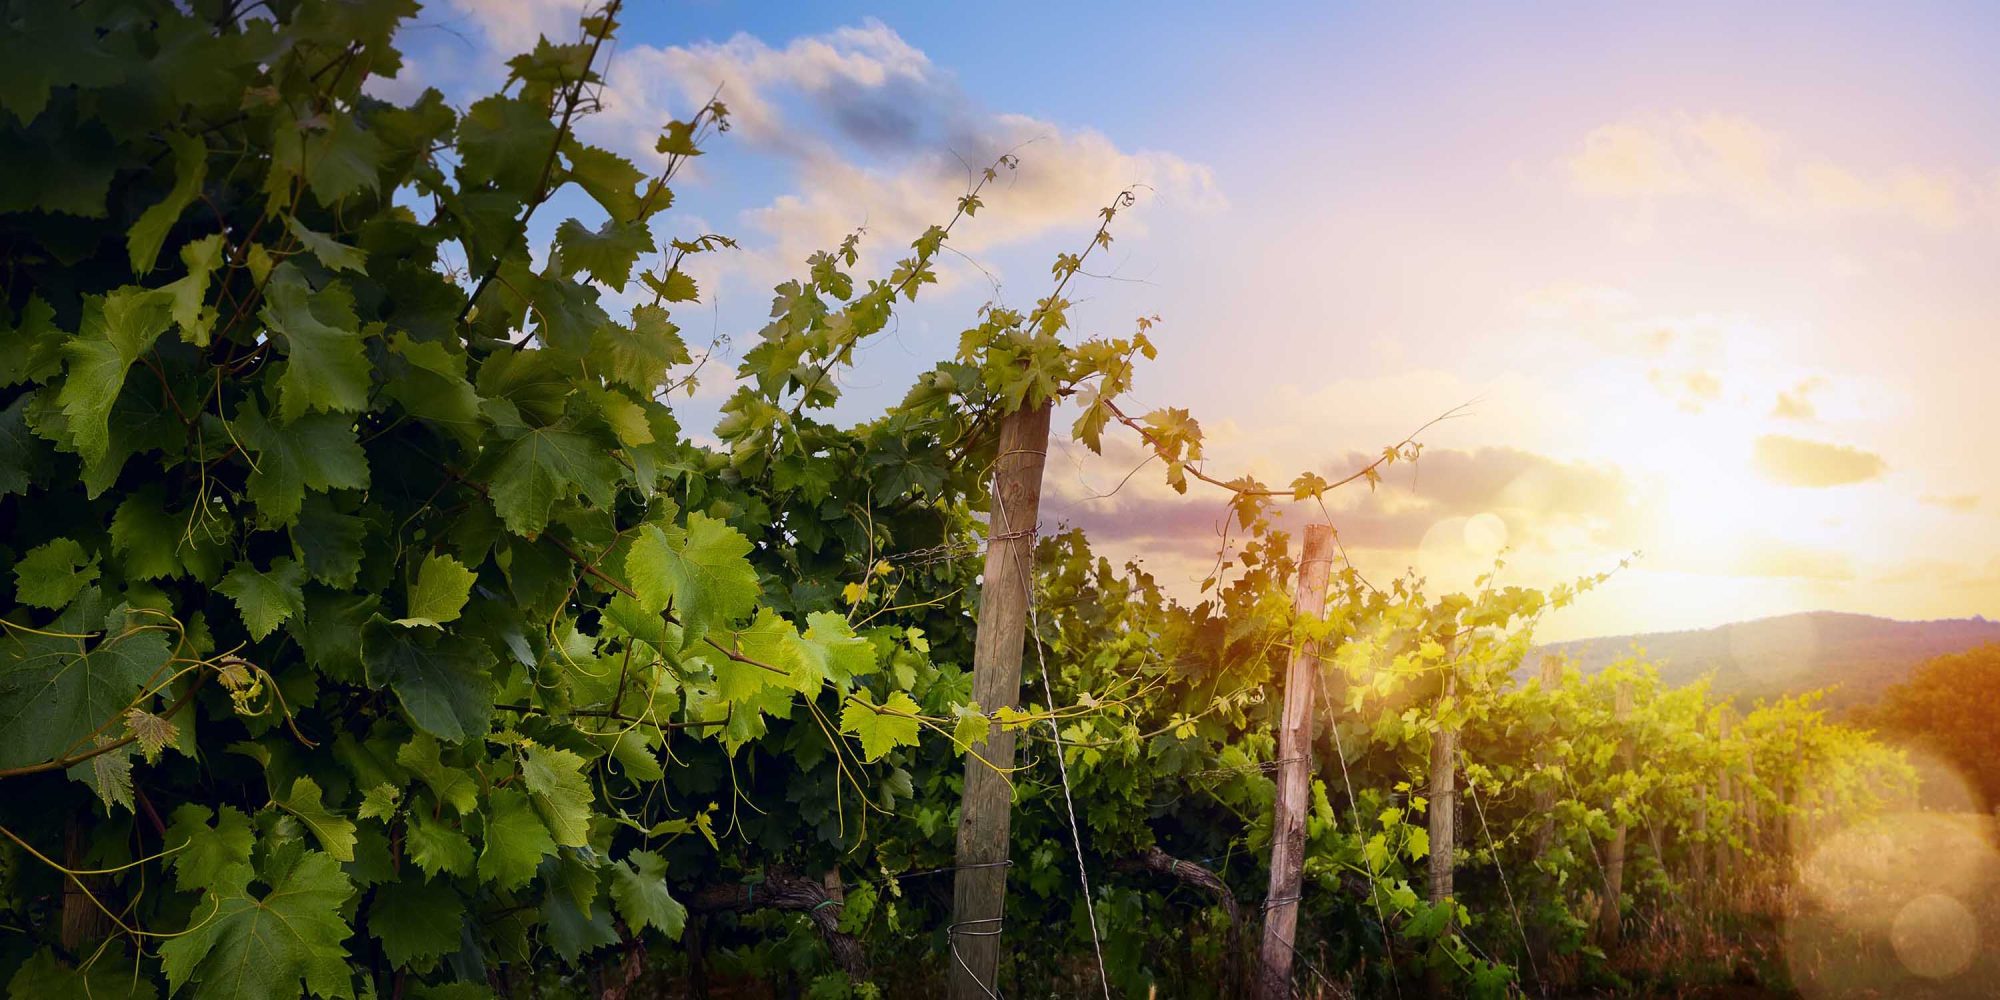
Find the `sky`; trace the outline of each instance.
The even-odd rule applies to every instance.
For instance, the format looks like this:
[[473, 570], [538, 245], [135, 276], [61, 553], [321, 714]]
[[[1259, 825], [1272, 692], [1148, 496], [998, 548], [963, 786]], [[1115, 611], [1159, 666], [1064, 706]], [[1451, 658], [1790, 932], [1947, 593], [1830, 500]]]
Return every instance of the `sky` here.
[[[653, 137], [720, 91], [734, 122], [680, 178], [662, 234], [728, 233], [742, 244], [697, 268], [705, 299], [675, 316], [694, 346], [722, 338], [683, 424], [711, 428], [736, 354], [756, 341], [775, 283], [802, 272], [805, 256], [865, 229], [860, 275], [882, 274], [926, 225], [947, 219], [969, 171], [1010, 150], [1021, 160], [953, 237], [940, 284], [861, 354], [838, 414], [861, 420], [892, 404], [915, 374], [949, 354], [983, 302], [1028, 306], [1047, 292], [1053, 255], [1084, 246], [1101, 205], [1130, 185], [1139, 196], [1073, 290], [1077, 336], [1127, 333], [1137, 317], [1158, 315], [1159, 358], [1143, 367], [1130, 408], [1187, 407], [1207, 431], [1209, 472], [1286, 483], [1303, 470], [1343, 476], [1430, 419], [1421, 460], [1328, 503], [1347, 556], [1372, 579], [1414, 570], [1440, 589], [1464, 587], [1502, 558], [1501, 582], [1540, 587], [1631, 563], [1541, 628], [1548, 639], [1703, 626], [1822, 608], [1918, 619], [2000, 613], [2000, 465], [1989, 461], [2000, 310], [2000, 69], [2000, 6], [1971, 4], [1377, 5], [1057, 5], [630, 3], [610, 62], [602, 110], [578, 126], [584, 137], [654, 167]], [[1143, 455], [1135, 441], [1112, 438], [1101, 459], [1069, 446], [1051, 454], [1043, 520], [1082, 526], [1105, 555], [1132, 558], [1184, 595], [1214, 566], [1225, 495], [1168, 490], [1155, 465], [1114, 489]], [[504, 82], [504, 59], [537, 38], [575, 39], [579, 0], [433, 0], [404, 33], [405, 68], [376, 91], [403, 99], [434, 86], [460, 107]], [[548, 231], [583, 199], [563, 196], [535, 222]]]

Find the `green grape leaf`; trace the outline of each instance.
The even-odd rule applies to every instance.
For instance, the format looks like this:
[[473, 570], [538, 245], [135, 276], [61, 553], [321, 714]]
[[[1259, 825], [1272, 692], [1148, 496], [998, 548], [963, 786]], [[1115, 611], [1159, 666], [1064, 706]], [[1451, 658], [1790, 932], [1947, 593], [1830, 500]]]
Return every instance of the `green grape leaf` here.
[[444, 822], [430, 819], [418, 812], [412, 815], [407, 828], [405, 847], [409, 858], [429, 876], [435, 877], [441, 873], [458, 876], [468, 876], [474, 873], [474, 855], [470, 841], [465, 834]]
[[433, 554], [425, 559], [409, 592], [408, 617], [395, 621], [398, 625], [439, 627], [458, 618], [470, 595], [477, 574], [449, 555]]
[[161, 508], [159, 490], [148, 488], [129, 494], [120, 504], [111, 521], [109, 537], [113, 554], [118, 555], [125, 578], [129, 580], [147, 580], [176, 576], [182, 571], [182, 563], [178, 555], [181, 531], [184, 525]]
[[384, 955], [396, 966], [408, 966], [422, 972], [433, 960], [459, 950], [466, 911], [463, 900], [448, 883], [404, 879], [386, 883], [376, 889], [367, 912], [367, 924], [370, 934], [382, 943]]
[[123, 717], [126, 734], [132, 738], [149, 764], [156, 763], [166, 748], [179, 745], [180, 731], [172, 719], [135, 707], [126, 709]]
[[70, 538], [56, 538], [27, 552], [14, 565], [15, 597], [23, 603], [49, 609], [61, 609], [99, 577], [98, 558], [86, 552], [80, 544]]
[[51, 7], [33, 7], [9, 12], [9, 40], [4, 61], [0, 61], [0, 104], [24, 126], [31, 123], [44, 111], [54, 87], [98, 87], [116, 82], [125, 68], [101, 45], [91, 13], [59, 5]]
[[615, 221], [632, 221], [667, 207], [670, 197], [663, 195], [655, 195], [648, 204], [634, 190], [647, 179], [628, 159], [600, 148], [586, 145], [572, 139], [565, 144], [564, 154], [570, 163], [570, 177], [604, 208], [609, 218]]
[[113, 948], [102, 954], [96, 954], [79, 969], [61, 964], [51, 950], [38, 951], [19, 966], [8, 982], [7, 993], [10, 1000], [159, 1000], [158, 986], [150, 977], [135, 974], [132, 963], [121, 948]]
[[466, 770], [441, 763], [441, 748], [436, 738], [425, 732], [417, 732], [397, 752], [395, 761], [418, 776], [431, 790], [441, 804], [450, 806], [460, 816], [471, 813], [477, 806], [477, 784]]
[[387, 383], [386, 392], [413, 417], [434, 425], [440, 425], [466, 443], [475, 441], [481, 429], [480, 399], [466, 377], [467, 357], [441, 343], [415, 340], [399, 330], [390, 341], [390, 352], [405, 362], [404, 368]]
[[176, 132], [168, 135], [167, 143], [172, 153], [176, 180], [171, 190], [161, 201], [148, 208], [127, 231], [127, 242], [132, 272], [136, 275], [143, 275], [152, 270], [168, 232], [199, 192], [206, 175], [207, 146], [199, 136]]
[[272, 560], [269, 570], [259, 572], [248, 562], [238, 563], [215, 588], [231, 598], [252, 638], [261, 641], [294, 615], [304, 612], [303, 586], [305, 573], [303, 566], [289, 557]]
[[248, 401], [238, 411], [232, 428], [245, 448], [256, 457], [246, 482], [246, 493], [257, 508], [261, 521], [268, 526], [290, 525], [297, 519], [307, 491], [323, 492], [335, 489], [366, 489], [370, 483], [370, 470], [351, 418], [339, 414], [309, 413], [287, 424], [272, 424]]
[[111, 443], [110, 414], [124, 386], [128, 370], [137, 359], [146, 353], [171, 321], [171, 298], [157, 291], [126, 287], [86, 302], [81, 332], [62, 347], [67, 361], [67, 374], [57, 398], [68, 421], [68, 440], [89, 464], [104, 460]]
[[534, 288], [532, 315], [539, 321], [535, 333], [539, 341], [565, 355], [581, 355], [587, 352], [593, 332], [610, 324], [610, 319], [598, 302], [598, 293], [595, 288], [565, 277], [545, 275]]
[[363, 190], [376, 191], [380, 189], [379, 174], [386, 151], [383, 143], [349, 114], [322, 115], [324, 125], [306, 140], [302, 154], [303, 172], [315, 198], [321, 205], [331, 207], [349, 195]]
[[421, 729], [450, 743], [482, 735], [489, 729], [494, 688], [492, 652], [483, 644], [463, 637], [401, 627], [377, 614], [363, 627], [362, 644], [368, 685], [391, 688], [414, 723]]
[[226, 1000], [230, 998], [298, 996], [302, 979], [306, 990], [322, 997], [352, 997], [347, 953], [342, 944], [351, 932], [339, 913], [353, 886], [332, 857], [310, 850], [272, 863], [276, 869], [265, 879], [271, 890], [261, 897], [251, 894], [252, 869], [241, 864], [225, 869], [190, 915], [188, 930], [158, 947], [172, 992], [194, 983], [193, 1000]]
[[216, 309], [205, 301], [213, 272], [222, 264], [225, 247], [223, 236], [218, 233], [184, 245], [178, 253], [187, 270], [187, 274], [162, 288], [170, 303], [170, 313], [175, 324], [181, 328], [183, 340], [199, 347], [207, 347], [218, 315]]
[[359, 411], [367, 408], [371, 374], [350, 292], [336, 282], [314, 293], [302, 274], [290, 262], [278, 266], [266, 284], [265, 304], [259, 314], [267, 326], [283, 336], [287, 365], [277, 380], [280, 416], [287, 424], [312, 411]]
[[692, 276], [676, 267], [666, 272], [663, 278], [648, 272], [641, 275], [644, 284], [651, 289], [664, 301], [677, 303], [697, 300], [699, 296], [699, 287]]
[[339, 243], [330, 236], [312, 231], [295, 217], [291, 217], [287, 223], [289, 232], [329, 270], [337, 272], [343, 271], [358, 272], [365, 271], [367, 253], [363, 250]]
[[559, 846], [582, 847], [588, 843], [588, 827], [593, 796], [588, 780], [582, 772], [584, 759], [569, 750], [545, 747], [526, 740], [521, 765], [524, 783], [536, 808], [543, 818]]
[[[314, 493], [306, 497], [296, 522], [289, 529], [292, 540], [312, 579], [342, 589], [352, 587], [359, 576], [369, 522], [361, 517], [340, 512], [326, 495]], [[315, 602], [308, 597], [308, 620]]]
[[579, 906], [573, 898], [561, 893], [550, 893], [544, 899], [542, 910], [546, 925], [548, 943], [557, 956], [566, 962], [574, 963], [585, 953], [618, 943], [618, 937], [609, 905], [603, 900], [596, 901], [594, 905]]
[[357, 811], [357, 819], [376, 819], [386, 823], [393, 818], [399, 807], [402, 793], [402, 789], [392, 783], [382, 782], [368, 789], [364, 795], [363, 800]]
[[352, 821], [332, 812], [322, 804], [322, 790], [312, 778], [303, 776], [294, 780], [288, 796], [281, 800], [275, 800], [275, 804], [294, 817], [312, 833], [322, 850], [337, 860], [344, 862], [353, 861], [356, 838], [356, 826]]
[[861, 740], [865, 759], [872, 762], [899, 746], [915, 746], [918, 741], [919, 723], [915, 717], [920, 711], [920, 706], [902, 691], [893, 692], [878, 706], [865, 688], [851, 695], [841, 713], [841, 731], [857, 736]]
[[[45, 383], [62, 369], [62, 346], [70, 339], [68, 332], [57, 328], [54, 323], [54, 309], [38, 294], [33, 294], [21, 305], [17, 314], [8, 316], [5, 310], [0, 310], [0, 386], [9, 386], [23, 382]], [[18, 401], [8, 408], [13, 410], [20, 405]]]
[[603, 443], [584, 434], [557, 428], [538, 428], [527, 431], [498, 450], [489, 470], [489, 497], [495, 511], [514, 534], [531, 537], [539, 534], [549, 521], [555, 504], [581, 494], [598, 506], [609, 507], [622, 470]]
[[[68, 768], [66, 772], [69, 777], [90, 787], [110, 812], [113, 807], [122, 806], [129, 812], [134, 811], [134, 796], [132, 778], [132, 761], [129, 749], [119, 748], [97, 753], [86, 760]], [[115, 743], [112, 737], [100, 734], [94, 738], [94, 745], [100, 749]]]
[[164, 839], [167, 846], [179, 849], [170, 858], [178, 888], [184, 891], [210, 888], [218, 884], [229, 869], [249, 863], [255, 843], [255, 833], [249, 817], [233, 807], [223, 806], [216, 811], [191, 801], [176, 808]]
[[546, 108], [527, 100], [494, 95], [475, 102], [461, 120], [457, 145], [462, 158], [459, 168], [460, 181], [468, 188], [493, 182], [507, 193], [524, 200], [534, 194], [543, 166], [557, 137], [555, 126], [549, 120]]
[[988, 740], [991, 729], [991, 720], [979, 710], [978, 702], [970, 702], [965, 705], [957, 707], [957, 719], [953, 732], [954, 739], [960, 750], [977, 750]]
[[629, 281], [631, 271], [641, 254], [654, 250], [653, 238], [645, 223], [608, 220], [596, 231], [590, 230], [577, 220], [569, 218], [557, 228], [556, 238], [563, 274], [587, 271], [592, 279], [615, 289], [622, 289]]
[[640, 728], [628, 728], [608, 736], [597, 736], [595, 742], [606, 747], [609, 754], [628, 778], [638, 782], [651, 782], [663, 779], [665, 772], [659, 758]]
[[79, 631], [65, 615], [47, 635], [11, 630], [0, 641], [0, 768], [38, 763], [82, 747], [92, 733], [119, 718], [150, 684], [164, 680], [172, 647], [164, 630], [127, 627], [91, 645], [89, 639], [65, 634]]
[[557, 847], [543, 821], [537, 816], [533, 805], [524, 793], [511, 789], [497, 789], [488, 796], [482, 845], [476, 871], [482, 880], [494, 883], [502, 889], [519, 889], [533, 878], [542, 858], [555, 855]]
[[652, 305], [640, 305], [632, 310], [630, 327], [609, 322], [594, 332], [589, 358], [610, 379], [642, 392], [650, 393], [665, 383], [669, 368], [691, 362], [691, 354], [665, 309]]
[[686, 527], [647, 525], [641, 529], [626, 557], [627, 580], [642, 607], [653, 614], [671, 608], [683, 627], [683, 643], [691, 644], [715, 628], [724, 627], [750, 613], [762, 593], [756, 571], [747, 560], [752, 546], [746, 537], [723, 522], [696, 511], [689, 515]]
[[[36, 457], [43, 449], [34, 438], [27, 421], [27, 408], [34, 394], [23, 394], [0, 410], [0, 497], [12, 494], [27, 495], [31, 474], [35, 471]], [[11, 361], [22, 360], [13, 347], [5, 343], [4, 334], [0, 334], [0, 385], [9, 383], [7, 367]]]
[[876, 668], [876, 654], [874, 644], [857, 636], [848, 620], [841, 614], [823, 611], [807, 614], [808, 628], [803, 639], [821, 650], [826, 674], [832, 680], [844, 684], [857, 677], [873, 673]]
[[651, 851], [639, 850], [629, 853], [624, 861], [611, 867], [612, 882], [610, 893], [620, 916], [635, 931], [651, 926], [674, 940], [679, 940], [687, 918], [687, 909], [672, 896], [665, 880], [666, 862], [660, 855]]

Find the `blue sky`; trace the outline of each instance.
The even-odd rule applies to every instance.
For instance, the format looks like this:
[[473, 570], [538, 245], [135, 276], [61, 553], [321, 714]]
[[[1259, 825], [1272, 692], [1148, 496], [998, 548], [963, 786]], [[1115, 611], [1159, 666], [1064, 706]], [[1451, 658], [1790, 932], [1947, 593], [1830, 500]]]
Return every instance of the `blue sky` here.
[[[1637, 549], [1645, 558], [1550, 629], [1552, 635], [1687, 626], [1816, 607], [1924, 617], [2000, 611], [2000, 475], [1986, 458], [2000, 227], [2000, 106], [1990, 54], [2000, 37], [2000, 8], [1992, 5], [1303, 5], [633, 4], [612, 60], [606, 113], [584, 125], [586, 137], [644, 160], [654, 129], [721, 85], [738, 122], [682, 180], [668, 228], [737, 235], [745, 248], [702, 271], [706, 301], [676, 317], [695, 343], [715, 331], [749, 344], [775, 283], [851, 228], [868, 228], [863, 274], [882, 268], [927, 223], [943, 220], [964, 180], [956, 158], [980, 159], [1024, 140], [1022, 168], [953, 243], [968, 256], [862, 360], [843, 413], [859, 417], [899, 395], [911, 375], [947, 353], [980, 302], [1028, 303], [1045, 291], [1048, 260], [1087, 237], [1096, 208], [1128, 182], [1146, 185], [1112, 252], [1077, 291], [1081, 333], [1121, 332], [1139, 315], [1160, 314], [1162, 358], [1142, 375], [1139, 404], [1189, 406], [1210, 431], [1217, 470], [1285, 481], [1302, 469], [1337, 472], [1438, 413], [1470, 401], [1472, 414], [1432, 431], [1417, 476], [1341, 500], [1335, 522], [1359, 564], [1379, 575], [1415, 568], [1443, 586], [1461, 584], [1504, 548], [1511, 582], [1542, 584], [1603, 568]], [[1144, 475], [1114, 498], [1086, 501], [1139, 457], [1129, 446], [1101, 462], [1070, 454], [1050, 468], [1053, 515], [1082, 524], [1113, 554], [1141, 556], [1172, 585], [1212, 555], [1220, 497], [1178, 498]], [[396, 89], [436, 85], [461, 104], [500, 83], [499, 61], [541, 32], [573, 37], [574, 0], [439, 0], [404, 37], [411, 67]], [[728, 385], [718, 378], [684, 406], [689, 427], [703, 427]]]

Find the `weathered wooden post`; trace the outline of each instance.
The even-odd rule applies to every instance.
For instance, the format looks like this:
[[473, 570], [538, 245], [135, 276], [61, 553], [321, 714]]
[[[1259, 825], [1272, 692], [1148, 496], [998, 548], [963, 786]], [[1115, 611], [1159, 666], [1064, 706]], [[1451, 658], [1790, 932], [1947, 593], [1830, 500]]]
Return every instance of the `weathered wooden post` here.
[[[1542, 819], [1533, 836], [1532, 853], [1537, 862], [1543, 860], [1553, 844], [1555, 828], [1553, 813], [1556, 800], [1556, 788], [1545, 785], [1536, 789], [1532, 796], [1532, 808]], [[1551, 655], [1543, 658], [1540, 669], [1540, 682], [1544, 691], [1554, 691], [1561, 681], [1561, 663]], [[1552, 763], [1552, 756], [1545, 742], [1535, 750], [1536, 763], [1544, 767]]]
[[[1730, 810], [1730, 821], [1720, 824], [1713, 850], [1716, 881], [1719, 885], [1734, 874], [1733, 855], [1729, 842], [1737, 801], [1735, 797], [1730, 763], [1725, 759], [1717, 780], [1716, 801]], [[1732, 731], [1734, 710], [1725, 704], [1717, 711], [1718, 746], [1726, 754]]]
[[[1741, 799], [1744, 819], [1743, 840], [1752, 852], [1756, 851], [1763, 842], [1762, 833], [1762, 823], [1757, 796], [1756, 758], [1754, 746], [1745, 746], [1745, 756], [1744, 779], [1738, 792]], [[1753, 854], [1742, 860], [1751, 861], [1756, 860]]]
[[[1621, 901], [1627, 834], [1627, 825], [1620, 819], [1614, 824], [1604, 862], [1605, 895], [1600, 909], [1599, 924], [1599, 940], [1602, 947], [1609, 948], [1619, 943], [1622, 922]], [[1621, 727], [1628, 722], [1632, 711], [1632, 692], [1629, 682], [1620, 682], [1615, 691], [1614, 717]], [[1633, 750], [1629, 735], [1622, 734], [1618, 760], [1621, 774], [1631, 770]]]
[[[1532, 836], [1531, 845], [1532, 857], [1539, 867], [1553, 846], [1556, 829], [1554, 815], [1557, 798], [1555, 787], [1545, 781], [1532, 792], [1531, 808], [1541, 819]], [[1540, 959], [1552, 953], [1552, 929], [1546, 921], [1536, 919], [1530, 929], [1530, 949], [1537, 958], [1536, 968], [1540, 969]], [[1553, 656], [1545, 656], [1540, 667], [1540, 683], [1545, 692], [1555, 692], [1562, 679], [1560, 660]], [[1546, 768], [1555, 761], [1548, 745], [1551, 740], [1544, 740], [1537, 747], [1534, 755], [1537, 765]]]
[[[1428, 879], [1429, 901], [1434, 907], [1447, 904], [1453, 896], [1453, 870], [1455, 861], [1456, 777], [1457, 728], [1442, 722], [1433, 736], [1428, 797], [1428, 832], [1429, 842]], [[1447, 637], [1444, 643], [1445, 662], [1440, 704], [1456, 698], [1455, 637]], [[1450, 986], [1434, 967], [1426, 978], [1431, 996], [1446, 997], [1451, 995]]]
[[[1314, 722], [1315, 679], [1320, 659], [1318, 643], [1301, 643], [1293, 649], [1287, 666], [1279, 741], [1269, 885], [1259, 963], [1259, 994], [1266, 998], [1289, 998], [1304, 849]], [[1333, 551], [1333, 531], [1329, 525], [1309, 525], [1305, 531], [1296, 584], [1294, 611], [1299, 618], [1316, 618], [1323, 613]]]
[[[1774, 796], [1773, 813], [1766, 831], [1766, 849], [1774, 865], [1779, 865], [1781, 872], [1787, 861], [1789, 841], [1788, 832], [1791, 821], [1792, 789], [1784, 767], [1773, 770], [1771, 781]], [[1788, 727], [1782, 718], [1775, 728], [1775, 743], [1783, 754], [1790, 757], [1795, 749], [1786, 747], [1785, 743]], [[1781, 757], [1780, 764], [1787, 762]]]
[[1689, 852], [1689, 860], [1693, 885], [1698, 892], [1707, 882], [1709, 853], [1707, 840], [1709, 831], [1708, 816], [1708, 788], [1702, 787], [1697, 790], [1697, 802], [1695, 808], [1696, 843]]
[[[986, 714], [1017, 706], [1039, 501], [1052, 407], [1045, 403], [1008, 414], [1001, 423], [989, 521], [990, 534], [983, 568], [974, 655], [973, 697]], [[998, 995], [999, 937], [1003, 918], [1013, 790], [1003, 772], [1014, 765], [1016, 735], [995, 724], [986, 742], [968, 754], [957, 843], [953, 922], [949, 930], [951, 997], [955, 1000], [983, 1000]]]

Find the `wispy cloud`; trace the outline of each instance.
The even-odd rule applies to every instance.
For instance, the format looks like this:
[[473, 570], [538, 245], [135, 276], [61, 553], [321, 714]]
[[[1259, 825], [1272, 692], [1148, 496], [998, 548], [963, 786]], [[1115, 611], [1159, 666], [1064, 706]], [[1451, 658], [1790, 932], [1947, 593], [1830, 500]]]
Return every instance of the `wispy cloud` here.
[[1804, 379], [1790, 389], [1779, 392], [1771, 413], [1773, 418], [1803, 421], [1816, 419], [1817, 409], [1812, 399], [1813, 393], [1825, 385], [1827, 380], [1822, 377], [1815, 376]]
[[1924, 504], [1959, 513], [1967, 513], [1978, 509], [1982, 503], [1980, 495], [1969, 493], [1957, 494], [1925, 494], [1920, 499]]
[[[1414, 466], [1397, 466], [1376, 490], [1356, 486], [1329, 498], [1331, 520], [1349, 549], [1416, 550], [1440, 524], [1482, 518], [1481, 525], [1500, 523], [1504, 540], [1516, 546], [1538, 544], [1558, 535], [1583, 534], [1613, 548], [1631, 543], [1641, 506], [1639, 487], [1613, 466], [1565, 461], [1513, 448], [1482, 448], [1474, 450], [1429, 449]], [[1228, 518], [1226, 498], [1214, 492], [1180, 495], [1143, 487], [1107, 497], [1082, 497], [1057, 480], [1058, 497], [1049, 506], [1063, 521], [1086, 529], [1094, 540], [1142, 540], [1181, 550], [1213, 552]], [[1320, 464], [1319, 472], [1330, 477], [1345, 476], [1376, 457], [1353, 451]], [[1313, 505], [1285, 503], [1277, 508], [1278, 520], [1304, 521], [1321, 517]]]
[[[1033, 239], [1060, 227], [1094, 226], [1097, 210], [1130, 185], [1174, 207], [1202, 211], [1224, 203], [1210, 168], [1167, 151], [1125, 149], [1102, 133], [990, 107], [963, 91], [955, 77], [888, 25], [872, 18], [824, 32], [775, 42], [742, 32], [723, 40], [661, 46], [621, 37], [610, 53], [598, 111], [578, 123], [582, 137], [650, 166], [663, 162], [653, 143], [666, 122], [691, 115], [717, 93], [730, 109], [731, 130], [683, 175], [690, 183], [758, 157], [762, 201], [739, 209], [735, 220], [717, 219], [746, 245], [733, 268], [755, 285], [798, 271], [805, 257], [865, 226], [864, 271], [898, 255], [929, 225], [945, 221], [978, 172], [1005, 152], [1018, 153], [1021, 166], [986, 192], [987, 212], [953, 235], [953, 248], [971, 254]], [[578, 37], [577, 17], [592, 5], [572, 0], [449, 0], [459, 19], [448, 26], [487, 49], [478, 61], [491, 66], [533, 45], [538, 35], [564, 41]], [[467, 79], [467, 87], [498, 82]]]
[[1883, 475], [1888, 467], [1879, 454], [1848, 446], [1814, 441], [1784, 435], [1770, 434], [1757, 438], [1754, 449], [1754, 460], [1758, 472], [1769, 480], [1783, 485], [1814, 488], [1842, 486], [1873, 480]]
[[1573, 190], [1589, 196], [1652, 204], [1676, 199], [1701, 198], [1717, 200], [1757, 217], [1778, 221], [1816, 221], [1865, 218], [1894, 220], [1944, 230], [1965, 224], [1988, 194], [1978, 185], [1952, 171], [1906, 166], [1876, 169], [1841, 162], [1797, 148], [1785, 135], [1739, 116], [1677, 114], [1609, 123], [1592, 130], [1564, 163]]

